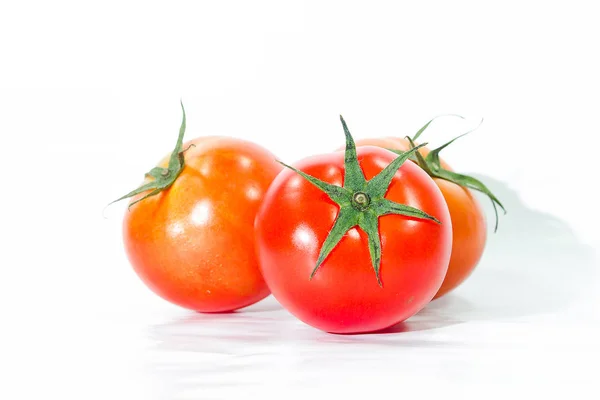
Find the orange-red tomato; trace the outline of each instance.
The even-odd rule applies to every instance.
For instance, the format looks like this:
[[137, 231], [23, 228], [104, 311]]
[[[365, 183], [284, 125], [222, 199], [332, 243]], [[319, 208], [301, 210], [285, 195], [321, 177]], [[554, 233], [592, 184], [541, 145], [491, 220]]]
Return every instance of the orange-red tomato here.
[[[478, 263], [483, 253], [486, 241], [487, 233], [486, 223], [482, 208], [469, 189], [442, 179], [433, 178], [445, 198], [449, 210], [452, 223], [452, 251], [447, 273], [442, 285], [436, 294], [434, 298], [439, 298], [461, 284], [472, 272]], [[410, 144], [407, 139], [390, 137], [356, 140], [356, 146], [376, 146], [394, 150], [406, 151], [410, 149]], [[440, 159], [442, 168], [452, 170], [444, 161]], [[424, 156], [430, 151], [425, 147], [419, 150]]]
[[[183, 307], [203, 312], [221, 312], [233, 310], [250, 305], [266, 297], [270, 293], [261, 275], [255, 254], [255, 243], [253, 230], [255, 215], [269, 185], [281, 169], [274, 156], [262, 147], [246, 141], [224, 137], [202, 137], [184, 144], [183, 149], [195, 144], [184, 153], [185, 166], [171, 187], [156, 195], [145, 199], [131, 206], [124, 219], [123, 232], [126, 252], [135, 271], [151, 289], [166, 300]], [[165, 168], [168, 164], [168, 157], [158, 165]], [[132, 198], [132, 202], [140, 198], [143, 194]]]

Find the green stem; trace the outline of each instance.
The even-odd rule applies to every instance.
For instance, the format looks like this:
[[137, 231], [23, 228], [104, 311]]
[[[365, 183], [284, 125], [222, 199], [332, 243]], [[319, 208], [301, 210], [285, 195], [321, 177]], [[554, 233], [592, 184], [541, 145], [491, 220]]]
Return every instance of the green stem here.
[[181, 106], [183, 115], [178, 137], [175, 147], [170, 156], [167, 168], [155, 167], [145, 174], [147, 178], [151, 178], [151, 181], [140, 186], [132, 191], [108, 204], [109, 205], [124, 199], [130, 198], [142, 193], [149, 192], [145, 195], [129, 204], [128, 208], [130, 208], [135, 204], [149, 197], [156, 195], [170, 187], [175, 181], [183, 169], [185, 164], [184, 159], [184, 152], [195, 145], [190, 144], [186, 149], [182, 150], [184, 136], [186, 128], [186, 116], [184, 107], [181, 101]]
[[381, 254], [382, 252], [379, 231], [379, 217], [392, 214], [401, 215], [427, 222], [441, 223], [438, 219], [422, 211], [410, 206], [394, 202], [385, 198], [394, 175], [405, 161], [417, 153], [418, 149], [426, 144], [415, 146], [410, 150], [403, 153], [393, 161], [375, 177], [367, 181], [358, 161], [355, 143], [344, 119], [340, 116], [341, 121], [346, 138], [346, 146], [344, 164], [344, 182], [343, 186], [332, 185], [286, 164], [281, 164], [293, 170], [319, 189], [328, 195], [330, 199], [338, 205], [340, 209], [326, 239], [323, 243], [310, 278], [314, 276], [323, 263], [348, 231], [357, 226], [367, 234], [369, 250], [373, 269], [375, 273], [378, 284], [383, 286], [380, 275]]
[[[448, 142], [431, 151], [424, 158], [418, 151], [411, 159], [417, 163], [427, 174], [434, 178], [442, 179], [453, 183], [465, 188], [475, 190], [484, 194], [491, 200], [495, 215], [495, 223], [494, 232], [497, 232], [499, 218], [497, 208], [500, 207], [506, 215], [506, 210], [498, 198], [480, 181], [470, 176], [453, 172], [443, 168], [439, 156], [440, 152], [456, 140], [477, 129], [483, 121], [483, 118], [477, 127], [456, 137]], [[410, 144], [411, 149], [422, 147], [414, 145], [416, 140], [428, 127], [436, 118], [434, 118], [426, 123], [412, 138], [406, 137]], [[401, 155], [407, 153], [399, 150], [389, 149], [395, 153]]]

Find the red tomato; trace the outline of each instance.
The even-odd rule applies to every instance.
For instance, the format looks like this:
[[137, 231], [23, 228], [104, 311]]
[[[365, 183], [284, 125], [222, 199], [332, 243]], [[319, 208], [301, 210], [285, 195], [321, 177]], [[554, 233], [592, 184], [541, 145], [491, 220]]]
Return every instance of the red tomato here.
[[[439, 178], [433, 178], [434, 182], [438, 185], [447, 203], [452, 221], [453, 235], [453, 246], [447, 274], [442, 285], [436, 294], [435, 298], [441, 297], [458, 286], [470, 275], [477, 265], [483, 253], [487, 237], [487, 229], [485, 217], [481, 206], [470, 190], [455, 183]], [[356, 146], [375, 146], [395, 150], [406, 151], [410, 149], [410, 144], [407, 139], [391, 137], [357, 140]], [[451, 167], [440, 158], [442, 168], [452, 171]], [[426, 148], [420, 148], [420, 153], [425, 157], [430, 151]]]
[[[201, 137], [177, 148], [185, 148], [183, 169], [173, 174], [175, 179], [171, 185], [159, 193], [138, 201], [150, 191], [141, 192], [131, 199], [135, 203], [126, 214], [123, 225], [123, 234], [126, 252], [135, 271], [149, 288], [168, 301], [183, 307], [203, 312], [221, 312], [233, 310], [250, 305], [266, 297], [270, 293], [261, 275], [254, 249], [255, 245], [253, 228], [256, 212], [269, 185], [281, 169], [274, 156], [262, 147], [246, 141], [223, 137]], [[158, 165], [166, 168], [169, 164], [168, 158]], [[155, 179], [150, 177], [145, 183], [152, 183]]]
[[[413, 163], [406, 161], [393, 176], [385, 198], [401, 204], [412, 206], [437, 218], [441, 223], [398, 215], [386, 215], [378, 218], [381, 243], [380, 286], [373, 268], [367, 234], [357, 226], [348, 231], [311, 278], [320, 250], [341, 208], [326, 194], [294, 171], [284, 170], [272, 183], [259, 210], [255, 224], [257, 251], [263, 276], [276, 299], [289, 311], [304, 322], [322, 330], [335, 333], [354, 333], [380, 330], [405, 320], [423, 308], [437, 292], [445, 276], [451, 249], [451, 223], [447, 206], [439, 189], [427, 174]], [[300, 170], [332, 185], [342, 186], [345, 172], [344, 151], [305, 159], [294, 166]], [[363, 147], [358, 150], [358, 159], [365, 178], [371, 180], [398, 156], [394, 153], [375, 147]]]

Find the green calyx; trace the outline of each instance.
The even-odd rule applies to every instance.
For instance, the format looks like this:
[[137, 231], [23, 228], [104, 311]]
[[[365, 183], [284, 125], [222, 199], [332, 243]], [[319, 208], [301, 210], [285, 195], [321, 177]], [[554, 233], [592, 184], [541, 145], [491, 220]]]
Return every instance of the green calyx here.
[[184, 154], [193, 144], [182, 151], [184, 133], [186, 128], [186, 116], [183, 104], [181, 103], [183, 116], [176, 145], [170, 156], [169, 163], [167, 168], [159, 167], [155, 167], [145, 174], [147, 178], [153, 178], [150, 182], [144, 184], [132, 191], [108, 204], [109, 205], [124, 199], [129, 198], [148, 191], [148, 193], [139, 199], [129, 204], [128, 208], [141, 201], [149, 197], [153, 196], [170, 187], [175, 181], [180, 174], [184, 167]]
[[367, 181], [358, 161], [355, 143], [343, 118], [340, 116], [346, 138], [344, 184], [340, 187], [323, 181], [286, 164], [281, 164], [297, 173], [328, 195], [330, 199], [338, 205], [340, 209], [331, 229], [320, 250], [315, 267], [310, 275], [311, 279], [328, 256], [349, 230], [357, 226], [361, 228], [368, 236], [368, 243], [372, 264], [378, 284], [382, 286], [380, 275], [381, 256], [382, 252], [379, 231], [379, 217], [390, 214], [403, 215], [411, 218], [439, 223], [438, 219], [416, 208], [388, 200], [384, 197], [395, 174], [404, 162], [425, 144], [419, 145], [400, 155], [371, 180]]
[[494, 233], [498, 228], [498, 220], [499, 220], [497, 207], [500, 207], [506, 215], [505, 208], [495, 195], [479, 180], [470, 176], [458, 173], [444, 169], [441, 165], [439, 154], [445, 148], [461, 137], [471, 132], [477, 128], [462, 134], [439, 147], [431, 151], [424, 157], [418, 152], [413, 151], [420, 147], [414, 143], [419, 137], [437, 117], [427, 122], [412, 138], [406, 137], [410, 144], [411, 148], [410, 152], [405, 152], [397, 150], [389, 149], [393, 152], [400, 155], [411, 153], [409, 158], [416, 163], [429, 175], [434, 178], [442, 179], [456, 184], [462, 187], [478, 191], [485, 194], [491, 201], [494, 209], [495, 217], [495, 224]]

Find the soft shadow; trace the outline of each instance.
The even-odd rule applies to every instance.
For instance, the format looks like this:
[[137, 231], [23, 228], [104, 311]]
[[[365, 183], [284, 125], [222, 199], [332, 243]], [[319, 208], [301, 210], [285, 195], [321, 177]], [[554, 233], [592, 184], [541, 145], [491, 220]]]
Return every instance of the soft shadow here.
[[[501, 215], [497, 233], [489, 232], [486, 250], [478, 267], [463, 285], [446, 296], [432, 302], [420, 314], [435, 316], [441, 319], [449, 317], [464, 321], [519, 317], [562, 311], [567, 309], [591, 287], [597, 275], [597, 262], [593, 249], [581, 242], [565, 222], [552, 215], [527, 207], [516, 192], [506, 184], [488, 176], [475, 176], [488, 186], [504, 204], [509, 213]], [[492, 208], [487, 199], [480, 196], [490, 226], [494, 220]]]
[[257, 303], [234, 312], [239, 313], [256, 313], [272, 311], [277, 311], [282, 309], [282, 306], [276, 301], [272, 295], [271, 295]]
[[271, 295], [257, 304], [233, 312], [223, 313], [192, 313], [161, 324], [150, 325], [148, 333], [151, 339], [156, 340], [155, 350], [172, 350], [222, 354], [231, 354], [236, 352], [238, 346], [249, 345], [255, 345], [267, 342], [277, 335], [284, 324], [280, 321], [289, 319], [287, 314]]
[[472, 309], [473, 304], [465, 298], [458, 296], [449, 295], [435, 301], [435, 304], [431, 303], [421, 311], [412, 317], [405, 321], [375, 333], [378, 334], [386, 334], [424, 331], [442, 328], [463, 323], [465, 320], [455, 313], [454, 310], [467, 310]]

